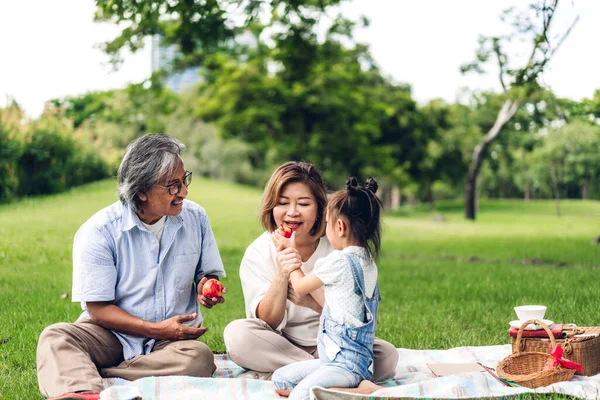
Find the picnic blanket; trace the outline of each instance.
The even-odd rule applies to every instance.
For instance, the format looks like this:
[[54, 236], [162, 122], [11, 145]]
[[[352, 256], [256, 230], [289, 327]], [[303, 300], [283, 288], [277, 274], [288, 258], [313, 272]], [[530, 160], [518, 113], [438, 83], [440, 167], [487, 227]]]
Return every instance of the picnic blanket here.
[[[511, 353], [511, 345], [498, 346], [480, 346], [460, 347], [447, 350], [417, 350], [398, 348], [399, 360], [394, 378], [380, 384], [385, 387], [372, 394], [370, 398], [444, 398], [461, 399], [468, 398], [513, 397], [526, 392], [541, 393], [559, 393], [585, 399], [600, 399], [600, 374], [592, 377], [575, 376], [571, 382], [563, 382], [539, 389], [515, 388], [504, 386], [488, 373], [468, 373], [436, 378], [426, 365], [433, 363], [466, 363], [477, 362], [494, 369], [501, 360]], [[171, 399], [233, 399], [238, 400], [283, 399], [276, 394], [270, 380], [255, 379], [242, 368], [233, 363], [226, 355], [214, 355], [217, 369], [212, 378], [196, 378], [180, 376], [149, 377], [130, 382], [119, 378], [104, 379], [105, 389], [101, 394], [101, 400], [129, 400], [137, 398], [162, 400]], [[310, 395], [313, 400], [351, 400], [366, 399], [370, 397], [315, 388]]]

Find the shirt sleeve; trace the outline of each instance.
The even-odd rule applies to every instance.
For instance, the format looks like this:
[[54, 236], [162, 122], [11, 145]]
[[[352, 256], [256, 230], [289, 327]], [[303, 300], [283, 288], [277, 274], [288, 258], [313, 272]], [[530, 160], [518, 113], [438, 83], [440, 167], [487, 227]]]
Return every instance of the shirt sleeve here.
[[325, 285], [331, 285], [340, 281], [343, 273], [344, 273], [346, 264], [340, 251], [334, 251], [326, 257], [317, 260], [313, 271], [316, 277], [320, 279]]
[[[269, 244], [266, 240], [259, 243], [253, 243], [246, 251], [240, 265], [240, 277], [246, 308], [246, 318], [257, 318], [256, 311], [259, 304], [265, 296], [273, 280], [275, 268], [274, 262], [267, 248]], [[282, 320], [275, 330], [278, 331], [282, 330], [287, 325], [287, 308]]]
[[72, 302], [111, 301], [115, 299], [115, 289], [117, 278], [117, 272], [114, 257], [114, 241], [102, 229], [91, 224], [84, 224], [75, 235], [73, 249], [73, 277]]
[[205, 275], [211, 275], [221, 277], [225, 277], [226, 275], [223, 264], [212, 229], [206, 214], [202, 212], [201, 217], [201, 250], [199, 262], [196, 268], [195, 279], [196, 282], [200, 281]]

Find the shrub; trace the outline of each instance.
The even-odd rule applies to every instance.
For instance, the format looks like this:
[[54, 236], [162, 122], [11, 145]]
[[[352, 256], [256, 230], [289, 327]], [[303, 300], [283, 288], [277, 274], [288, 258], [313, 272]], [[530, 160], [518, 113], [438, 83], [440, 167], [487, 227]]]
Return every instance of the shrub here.
[[8, 130], [0, 123], [0, 203], [9, 201], [13, 199], [17, 196], [18, 183], [17, 170], [17, 161], [20, 155], [20, 143], [16, 140], [10, 137]]
[[104, 162], [100, 156], [94, 153], [90, 152], [77, 151], [71, 155], [65, 166], [66, 186], [70, 188], [71, 187], [80, 185], [102, 179], [110, 176], [110, 167]]
[[66, 176], [65, 175], [66, 165], [69, 159], [75, 151], [75, 146], [72, 139], [51, 128], [49, 129], [38, 129], [34, 130], [30, 138], [25, 144], [21, 155], [18, 161], [19, 169], [19, 195], [33, 195], [57, 193], [63, 191], [67, 188]]

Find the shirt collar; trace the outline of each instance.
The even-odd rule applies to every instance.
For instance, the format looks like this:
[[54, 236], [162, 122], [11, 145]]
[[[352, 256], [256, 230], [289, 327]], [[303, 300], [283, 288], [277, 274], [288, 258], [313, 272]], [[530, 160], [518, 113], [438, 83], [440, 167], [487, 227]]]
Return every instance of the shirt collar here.
[[122, 222], [122, 226], [121, 230], [123, 231], [127, 231], [138, 225], [139, 218], [137, 216], [133, 211], [127, 204], [123, 204]]
[[[145, 231], [146, 229], [136, 213], [126, 204], [123, 204], [122, 228], [120, 229], [123, 231], [127, 231], [137, 226], [140, 229]], [[170, 222], [168, 221], [176, 222], [181, 226], [183, 219], [180, 212], [180, 214], [171, 218], [167, 218], [166, 224]]]

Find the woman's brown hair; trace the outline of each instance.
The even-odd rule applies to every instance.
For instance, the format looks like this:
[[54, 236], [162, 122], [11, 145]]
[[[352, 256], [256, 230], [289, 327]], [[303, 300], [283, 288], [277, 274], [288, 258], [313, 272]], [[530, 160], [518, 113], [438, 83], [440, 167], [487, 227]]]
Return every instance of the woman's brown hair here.
[[263, 195], [260, 210], [260, 221], [265, 230], [271, 232], [275, 231], [278, 227], [273, 216], [273, 210], [278, 203], [282, 191], [287, 184], [298, 182], [306, 184], [311, 190], [316, 200], [318, 208], [316, 221], [310, 232], [314, 238], [321, 238], [325, 233], [326, 225], [324, 215], [327, 202], [327, 193], [325, 184], [318, 169], [315, 165], [304, 162], [291, 161], [283, 164], [274, 171], [266, 185]]

